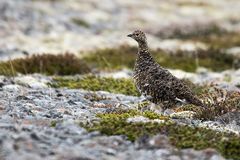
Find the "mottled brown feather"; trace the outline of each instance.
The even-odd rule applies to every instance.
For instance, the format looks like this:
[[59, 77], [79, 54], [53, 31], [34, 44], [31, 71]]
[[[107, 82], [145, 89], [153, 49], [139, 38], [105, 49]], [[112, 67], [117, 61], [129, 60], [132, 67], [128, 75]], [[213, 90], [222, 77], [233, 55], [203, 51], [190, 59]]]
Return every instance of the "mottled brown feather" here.
[[195, 105], [204, 107], [204, 104], [197, 98], [186, 84], [181, 80], [174, 76], [167, 70], [159, 65], [153, 58], [149, 52], [147, 42], [147, 40], [145, 35], [142, 31], [138, 30], [127, 36], [136, 40], [139, 46], [136, 60], [134, 70], [134, 74], [133, 76], [136, 86], [141, 94], [145, 96], [148, 100], [156, 104], [162, 103], [164, 104], [167, 109], [177, 103], [176, 99], [180, 99]]

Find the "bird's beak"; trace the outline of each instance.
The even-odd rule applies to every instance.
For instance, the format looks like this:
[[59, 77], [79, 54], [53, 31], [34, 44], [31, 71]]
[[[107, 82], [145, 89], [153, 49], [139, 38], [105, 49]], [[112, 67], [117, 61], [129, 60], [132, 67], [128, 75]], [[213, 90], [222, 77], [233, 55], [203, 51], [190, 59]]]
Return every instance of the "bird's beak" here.
[[127, 37], [132, 37], [132, 34], [128, 34]]

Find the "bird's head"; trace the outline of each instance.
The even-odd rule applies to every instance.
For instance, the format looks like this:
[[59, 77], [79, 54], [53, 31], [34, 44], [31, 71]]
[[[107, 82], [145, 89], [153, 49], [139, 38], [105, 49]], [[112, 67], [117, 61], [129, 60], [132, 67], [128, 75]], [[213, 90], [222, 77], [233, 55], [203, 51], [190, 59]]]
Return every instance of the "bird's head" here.
[[127, 36], [132, 38], [138, 42], [139, 43], [145, 43], [146, 41], [146, 37], [144, 33], [144, 32], [141, 31], [141, 30], [137, 30], [135, 31], [131, 34], [127, 35]]

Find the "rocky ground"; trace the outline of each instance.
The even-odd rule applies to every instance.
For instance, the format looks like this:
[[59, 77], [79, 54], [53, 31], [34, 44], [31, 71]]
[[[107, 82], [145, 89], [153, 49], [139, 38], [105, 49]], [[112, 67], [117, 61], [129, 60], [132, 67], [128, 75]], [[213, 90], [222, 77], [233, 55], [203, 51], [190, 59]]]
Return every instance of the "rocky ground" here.
[[[127, 140], [125, 136], [120, 135], [116, 136], [105, 136], [97, 132], [89, 132], [79, 124], [89, 124], [100, 119], [95, 115], [101, 113], [106, 113], [110, 110], [117, 110], [117, 108], [134, 109], [135, 104], [139, 102], [140, 98], [132, 96], [127, 96], [120, 94], [114, 94], [102, 91], [96, 92], [87, 91], [79, 89], [73, 89], [61, 88], [59, 89], [48, 87], [48, 83], [52, 83], [52, 79], [48, 77], [39, 75], [33, 76], [21, 76], [10, 79], [5, 77], [1, 77], [0, 123], [0, 153], [1, 159], [15, 159], [17, 156], [19, 160], [36, 159], [70, 159], [87, 159], [91, 160], [98, 159], [167, 159], [171, 160], [180, 159], [204, 159], [215, 160], [224, 159], [219, 153], [212, 149], [206, 149], [198, 151], [191, 149], [178, 149], [170, 144], [168, 137], [160, 134], [133, 142]], [[175, 119], [176, 122], [194, 126], [215, 129], [222, 132], [228, 131], [232, 132], [239, 133], [239, 120], [235, 124], [231, 121], [227, 123], [214, 122], [208, 121], [203, 122], [187, 118], [188, 114], [184, 115], [179, 119]], [[150, 120], [140, 116], [128, 120], [134, 123], [138, 121], [142, 122]], [[96, 95], [102, 97], [100, 100], [93, 100]], [[130, 108], [126, 107], [119, 104], [127, 104]]]

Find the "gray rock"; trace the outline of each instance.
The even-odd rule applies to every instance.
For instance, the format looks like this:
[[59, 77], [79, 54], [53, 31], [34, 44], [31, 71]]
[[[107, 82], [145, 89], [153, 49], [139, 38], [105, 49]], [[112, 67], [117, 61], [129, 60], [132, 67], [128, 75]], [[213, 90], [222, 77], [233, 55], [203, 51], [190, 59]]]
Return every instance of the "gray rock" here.
[[240, 112], [229, 112], [225, 114], [218, 117], [217, 120], [218, 121], [224, 124], [229, 124], [233, 123], [240, 126]]

